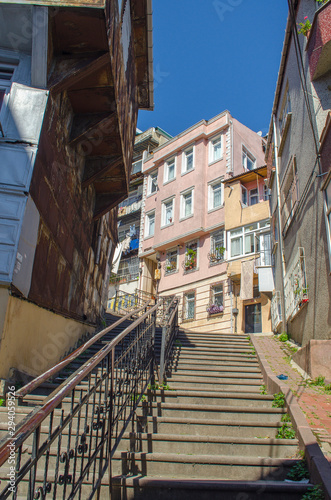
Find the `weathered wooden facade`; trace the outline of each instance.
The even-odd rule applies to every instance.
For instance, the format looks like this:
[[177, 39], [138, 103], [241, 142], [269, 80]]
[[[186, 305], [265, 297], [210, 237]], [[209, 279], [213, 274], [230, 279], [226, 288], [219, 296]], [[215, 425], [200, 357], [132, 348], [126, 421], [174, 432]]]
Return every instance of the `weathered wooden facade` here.
[[[138, 109], [151, 109], [153, 104], [151, 21], [151, 0], [43, 2], [4, 2], [0, 1], [0, 209], [0, 378], [7, 378], [13, 369], [34, 374], [43, 369], [60, 356], [92, 325], [100, 319], [107, 296], [107, 281], [111, 259], [117, 240], [117, 205], [128, 195], [128, 190]], [[56, 355], [46, 356], [44, 366], [32, 366], [33, 350], [43, 346], [45, 335], [45, 321], [38, 323], [38, 311], [42, 308], [50, 314], [45, 319], [50, 337], [65, 326], [49, 326], [61, 317], [76, 321], [75, 335], [68, 335]], [[30, 313], [27, 308], [35, 306], [32, 323], [24, 322], [24, 331], [14, 323]], [[26, 347], [23, 356], [17, 352], [17, 344]]]

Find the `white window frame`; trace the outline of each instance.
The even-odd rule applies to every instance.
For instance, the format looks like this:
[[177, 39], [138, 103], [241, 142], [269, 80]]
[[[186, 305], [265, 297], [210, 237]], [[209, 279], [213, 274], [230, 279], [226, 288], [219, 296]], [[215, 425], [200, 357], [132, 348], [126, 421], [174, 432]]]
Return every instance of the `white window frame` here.
[[[232, 230], [228, 231], [228, 260], [232, 260], [244, 257], [250, 255], [254, 255], [260, 251], [259, 244], [259, 238], [261, 235], [270, 233], [270, 222], [268, 219], [261, 221], [236, 228]], [[233, 251], [232, 243], [236, 240], [240, 240], [241, 243], [240, 246], [241, 251], [237, 255], [232, 255]], [[246, 237], [250, 238], [253, 237], [253, 243], [254, 247], [253, 251], [246, 251], [245, 248]]]
[[[196, 306], [196, 295], [195, 290], [192, 290], [185, 292], [183, 296], [183, 320], [186, 321], [193, 321], [195, 320]], [[189, 304], [193, 302], [193, 313], [192, 317], [188, 315], [189, 309]]]
[[[174, 181], [176, 178], [176, 157], [172, 157], [165, 161], [164, 166], [164, 184]], [[174, 176], [171, 178], [169, 178], [169, 166], [173, 164], [174, 166]]]
[[[244, 146], [242, 148], [242, 165], [245, 171], [251, 171], [255, 169], [256, 167], [256, 159], [248, 149]], [[248, 160], [253, 164], [252, 168], [248, 168]]]
[[264, 183], [263, 190], [263, 197], [264, 201], [269, 201], [270, 194], [270, 190], [268, 186], [265, 184]]
[[150, 196], [156, 193], [157, 192], [158, 184], [157, 182], [158, 178], [158, 170], [153, 170], [148, 176], [147, 196]]
[[[155, 210], [149, 211], [151, 212], [146, 213], [145, 224], [145, 239], [154, 236], [155, 232]], [[151, 219], [154, 215], [154, 226], [152, 234], [151, 232]]]
[[[199, 239], [195, 239], [186, 243], [185, 250], [184, 270], [184, 272], [190, 272], [198, 270], [199, 266], [198, 257], [199, 259]], [[196, 266], [191, 269], [187, 269], [186, 267], [189, 259], [188, 260], [187, 254], [188, 250], [192, 249], [192, 247], [195, 247], [196, 256], [195, 261], [195, 265]]]
[[[166, 254], [165, 271], [165, 275], [171, 274], [177, 272], [178, 272], [178, 250], [177, 246], [167, 250]], [[175, 260], [175, 267], [172, 266], [172, 262], [174, 262]], [[171, 270], [167, 268], [172, 267]], [[174, 260], [173, 256], [174, 257], [176, 258]]]
[[[192, 217], [194, 214], [194, 188], [192, 187], [188, 189], [181, 193], [180, 200], [180, 220], [183, 220]], [[187, 214], [185, 214], [186, 210], [186, 197], [191, 194], [191, 213]]]
[[[182, 154], [182, 172], [181, 170], [182, 175], [184, 175], [194, 170], [195, 166], [195, 147], [196, 146], [192, 145], [191, 146], [185, 149]], [[187, 166], [187, 161], [188, 155], [192, 150], [192, 168], [188, 169]]]
[[[249, 190], [249, 206], [251, 206], [255, 205], [259, 203], [259, 188], [257, 187], [255, 187]], [[253, 203], [252, 204], [252, 200], [253, 198], [257, 198], [257, 201]]]
[[[222, 177], [219, 178], [214, 180], [208, 183], [208, 212], [220, 209], [224, 206], [224, 186], [222, 182]], [[221, 193], [221, 202], [219, 205], [215, 206], [215, 192], [214, 187], [220, 185]]]
[[[174, 219], [175, 203], [175, 199], [176, 198], [172, 197], [162, 201], [161, 214], [161, 228], [170, 226], [170, 225], [174, 224]], [[171, 219], [173, 219], [169, 222], [166, 222], [167, 214], [167, 205], [169, 204], [172, 203], [172, 214]]]
[[[209, 164], [222, 160], [223, 156], [223, 134], [217, 134], [209, 139]], [[216, 151], [215, 145], [217, 144], [220, 143], [220, 151], [219, 156], [215, 155]]]
[[[225, 237], [225, 233], [224, 229], [220, 229], [218, 230], [213, 232], [210, 236], [210, 246], [211, 244], [210, 251], [210, 264], [213, 265], [223, 262], [224, 262], [225, 258], [226, 244], [225, 243], [226, 239]], [[223, 255], [220, 251], [216, 250], [220, 247], [221, 247], [225, 248]], [[222, 240], [219, 242], [218, 244], [218, 240]]]

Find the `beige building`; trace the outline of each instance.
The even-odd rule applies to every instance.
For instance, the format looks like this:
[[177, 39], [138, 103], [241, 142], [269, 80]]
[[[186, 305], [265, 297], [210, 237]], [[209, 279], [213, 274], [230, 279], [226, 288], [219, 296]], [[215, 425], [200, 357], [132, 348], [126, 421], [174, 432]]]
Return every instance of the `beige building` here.
[[227, 275], [230, 282], [234, 298], [235, 331], [248, 333], [271, 332], [270, 303], [270, 294], [273, 290], [272, 257], [271, 251], [269, 197], [269, 190], [264, 181], [267, 175], [267, 168], [264, 166], [257, 169], [245, 172], [225, 181], [224, 185], [225, 229], [227, 233], [227, 246], [228, 250], [227, 263]]

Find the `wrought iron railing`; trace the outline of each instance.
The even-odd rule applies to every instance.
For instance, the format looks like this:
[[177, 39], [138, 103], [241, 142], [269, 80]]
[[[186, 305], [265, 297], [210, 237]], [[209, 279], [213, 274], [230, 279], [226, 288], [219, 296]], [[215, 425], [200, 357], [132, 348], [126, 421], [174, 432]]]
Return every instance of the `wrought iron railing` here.
[[108, 309], [114, 312], [121, 314], [126, 314], [130, 311], [142, 305], [148, 300], [152, 300], [152, 295], [146, 294], [138, 290], [133, 294], [118, 290], [112, 298], [108, 300]]
[[166, 310], [164, 315], [164, 319], [162, 325], [162, 333], [161, 348], [159, 368], [159, 372], [158, 377], [160, 384], [164, 384], [166, 373], [170, 366], [172, 359], [172, 354], [175, 341], [178, 331], [178, 301], [175, 297], [168, 306]]
[[[155, 366], [154, 345], [157, 304], [145, 312], [130, 326], [95, 354], [78, 369], [23, 420], [12, 434], [5, 437], [0, 444], [0, 465], [3, 476], [8, 477], [13, 466], [13, 480], [1, 481], [0, 498], [24, 498], [31, 500], [35, 498], [45, 499], [100, 498], [101, 484], [108, 484], [111, 491], [111, 465], [113, 456], [118, 444], [149, 384], [153, 383]], [[167, 363], [166, 354], [169, 350], [169, 343], [177, 326], [172, 322], [172, 326], [167, 333], [165, 345], [164, 367]], [[9, 467], [9, 460], [14, 452], [15, 464]], [[171, 319], [177, 314], [174, 308], [171, 312]], [[6, 467], [10, 469], [7, 475]]]

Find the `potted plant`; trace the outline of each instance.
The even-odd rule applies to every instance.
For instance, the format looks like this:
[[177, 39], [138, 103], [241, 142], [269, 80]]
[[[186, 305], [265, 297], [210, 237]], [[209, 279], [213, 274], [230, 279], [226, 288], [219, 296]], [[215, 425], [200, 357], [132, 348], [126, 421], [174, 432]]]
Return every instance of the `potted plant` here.
[[304, 22], [298, 23], [298, 27], [299, 25], [300, 29], [298, 29], [298, 34], [302, 34], [307, 37], [308, 37], [310, 30], [312, 25], [307, 16], [304, 17]]
[[209, 315], [218, 314], [223, 313], [224, 307], [223, 309], [223, 305], [213, 304], [212, 304], [207, 307], [207, 311]]
[[196, 251], [192, 249], [188, 249], [185, 255], [185, 270], [191, 270], [195, 268], [196, 266], [196, 257], [197, 253]]

